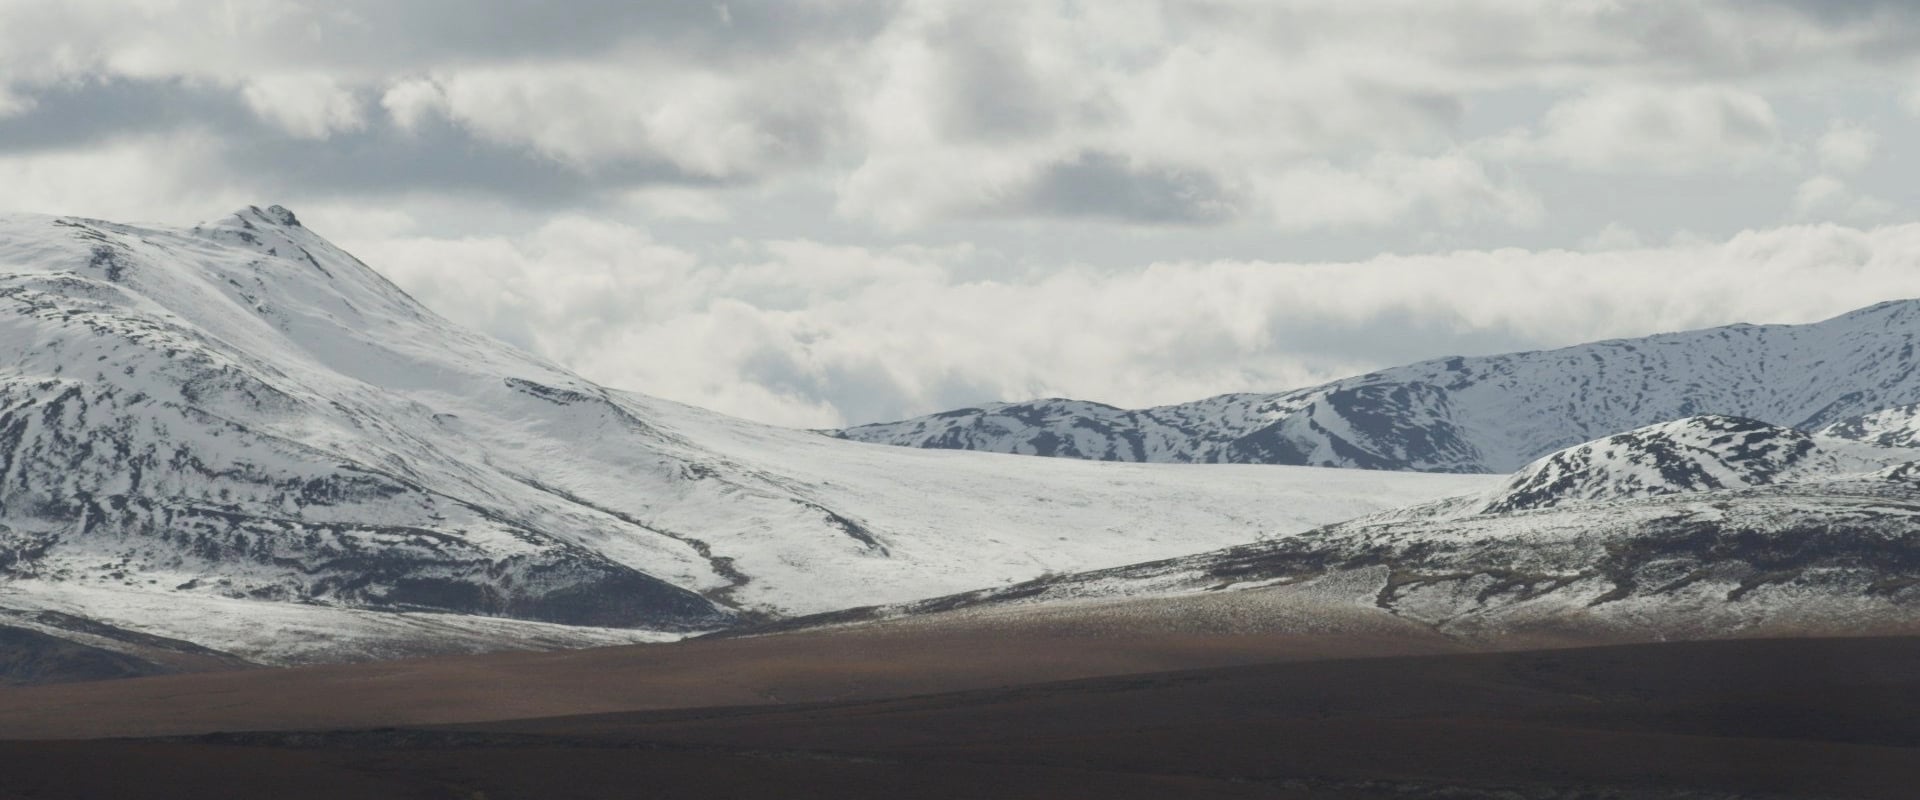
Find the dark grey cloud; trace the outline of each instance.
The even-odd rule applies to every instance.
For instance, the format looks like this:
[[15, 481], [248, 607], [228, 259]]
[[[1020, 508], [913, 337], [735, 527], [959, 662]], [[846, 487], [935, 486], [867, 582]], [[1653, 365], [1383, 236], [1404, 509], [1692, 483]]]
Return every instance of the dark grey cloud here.
[[[426, 193], [476, 195], [540, 209], [594, 206], [623, 189], [660, 185], [731, 185], [813, 181], [811, 198], [837, 192], [852, 226], [904, 207], [901, 225], [994, 223], [1018, 216], [1187, 227], [1295, 218], [1269, 207], [1271, 184], [1298, 163], [1364, 165], [1373, 153], [1441, 157], [1498, 130], [1461, 131], [1470, 108], [1497, 92], [1541, 82], [1539, 106], [1502, 123], [1504, 129], [1536, 124], [1540, 109], [1594, 85], [1685, 84], [1690, 76], [1824, 69], [1835, 56], [1823, 50], [1796, 62], [1793, 47], [1920, 47], [1920, 2], [1883, 0], [1763, 0], [1759, 4], [1634, 2], [1593, 19], [1552, 5], [1417, 6], [1385, 19], [1329, 4], [1172, 3], [1147, 16], [1151, 37], [1112, 43], [1074, 40], [1095, 5], [930, 5], [902, 14], [903, 0], [736, 0], [724, 3], [581, 0], [560, 6], [517, 0], [344, 0], [286, 4], [294, 12], [241, 43], [178, 34], [221, 30], [220, 3], [182, 4], [143, 40], [121, 14], [82, 14], [100, 29], [17, 38], [50, 43], [40, 62], [71, 49], [125, 47], [89, 68], [118, 64], [186, 76], [154, 80], [98, 75], [11, 87], [35, 101], [32, 110], [0, 118], [0, 155], [75, 150], [126, 137], [187, 129], [212, 135], [223, 154], [226, 184], [342, 197]], [[237, 86], [256, 79], [323, 77], [358, 98], [362, 120], [310, 128], [266, 121]], [[390, 86], [425, 78], [467, 88], [462, 106], [426, 102], [412, 132], [396, 128], [378, 102]], [[879, 114], [863, 104], [885, 90], [889, 66], [914, 76], [929, 55], [934, 78], [904, 87]], [[1761, 141], [1776, 135], [1750, 108], [1726, 107], [1729, 139]], [[1783, 13], [1805, 19], [1806, 39], [1769, 37]], [[1486, 196], [1465, 180], [1441, 201], [1465, 208]], [[1389, 209], [1352, 218], [1408, 223], [1410, 211]], [[849, 181], [849, 168], [871, 162], [878, 179]], [[986, 152], [981, 180], [969, 183], [969, 156]], [[0, 24], [10, 24], [23, 1], [0, 7]], [[1613, 219], [1582, 219], [1576, 227], [1590, 232]], [[647, 88], [697, 86], [680, 96]], [[1155, 69], [1187, 59], [1186, 71]], [[266, 94], [286, 100], [286, 82]], [[1038, 176], [1009, 190], [1008, 179]]]
[[[1753, 79], [1771, 76], [1799, 77], [1811, 68], [1848, 63], [1878, 65], [1920, 57], [1920, 5], [1900, 0], [1765, 0], [1757, 3], [1724, 1], [1710, 4], [1671, 3], [1619, 8], [1602, 17], [1602, 31], [1638, 45], [1632, 57], [1646, 66], [1677, 78]], [[1744, 15], [1764, 20], [1771, 13], [1784, 12], [1797, 29], [1783, 35], [1777, 27], [1766, 35], [1756, 35], [1756, 29], [1725, 24]]]
[[991, 15], [950, 20], [939, 31], [947, 83], [947, 121], [958, 137], [982, 140], [1018, 139], [1043, 135], [1053, 131], [1067, 110], [1057, 89], [1042, 84], [1020, 41], [995, 23], [999, 20]]
[[493, 59], [538, 56], [574, 57], [627, 42], [681, 52], [715, 56], [764, 55], [831, 42], [868, 39], [895, 15], [900, 0], [730, 0], [726, 2], [603, 0], [570, 0], [562, 4], [532, 0], [418, 0], [414, 2], [359, 1], [347, 5], [363, 23], [353, 28], [366, 37], [358, 50], [394, 46], [419, 56], [468, 55]]
[[[1920, 75], [1920, 0], [1401, 4], [1391, 12], [1341, 3], [997, 3], [891, 0], [575, 0], [362, 0], [124, 5], [107, 0], [0, 0], [0, 90], [32, 101], [0, 118], [0, 194], [23, 211], [124, 205], [147, 217], [243, 195], [303, 202], [441, 311], [621, 384], [797, 424], [865, 421], [1047, 390], [1138, 406], [1235, 389], [1267, 389], [1369, 366], [1744, 319], [1794, 319], [1915, 290], [1909, 232], [1848, 232], [1810, 225], [1711, 250], [1658, 244], [1776, 226], [1804, 186], [1908, 208], [1918, 119], [1899, 106]], [[1816, 147], [1822, 131], [1857, 127], [1874, 133], [1873, 167], [1823, 174]], [[1652, 246], [1595, 257], [1563, 251], [1601, 230]], [[992, 276], [948, 253], [994, 252]], [[1368, 261], [1382, 250], [1453, 255]], [[1848, 260], [1864, 248], [1884, 252], [1870, 270]], [[755, 248], [796, 238], [835, 247]], [[726, 188], [733, 191], [629, 192], [652, 187]], [[1555, 110], [1579, 133], [1557, 137]], [[847, 264], [886, 259], [855, 278]], [[1140, 347], [1142, 319], [1158, 333]]]
[[[723, 182], [682, 170], [664, 159], [632, 158], [611, 160], [590, 170], [564, 164], [524, 146], [488, 141], [442, 119], [428, 119], [405, 131], [374, 111], [365, 127], [319, 140], [295, 137], [257, 118], [235, 89], [180, 79], [150, 80], [102, 78], [61, 84], [28, 93], [34, 103], [29, 111], [0, 119], [0, 155], [83, 149], [123, 138], [191, 131], [212, 135], [219, 142], [221, 177], [268, 198], [294, 193], [314, 197], [381, 196], [420, 192], [480, 196], [538, 210], [595, 205], [617, 190], [651, 185], [714, 186]], [[815, 148], [823, 146], [804, 121], [792, 124], [796, 146]]]
[[282, 63], [311, 67], [384, 70], [505, 61], [593, 58], [616, 48], [631, 47], [716, 61], [777, 55], [812, 47], [870, 38], [894, 16], [901, 0], [732, 0], [728, 2], [685, 2], [677, 0], [569, 0], [563, 4], [533, 0], [336, 0], [307, 6], [286, 17], [273, 42]]
[[483, 197], [529, 208], [549, 210], [599, 204], [614, 190], [650, 185], [716, 185], [713, 179], [691, 175], [664, 161], [631, 159], [605, 164], [588, 171], [571, 167], [522, 147], [480, 140], [458, 127], [439, 122], [420, 125], [409, 133], [385, 124], [315, 142], [271, 135], [232, 141], [227, 149], [228, 167], [239, 179], [252, 181], [271, 195], [295, 191], [311, 196], [378, 196], [411, 193], [441, 193]]
[[1074, 158], [1049, 165], [1014, 205], [1023, 212], [1065, 217], [1092, 217], [1139, 223], [1188, 225], [1225, 222], [1237, 212], [1235, 197], [1215, 176], [1203, 171], [1134, 163], [1125, 157], [1100, 151], [1083, 151]]
[[269, 134], [232, 90], [178, 79], [144, 80], [110, 77], [100, 77], [35, 88], [21, 93], [33, 100], [33, 107], [25, 113], [0, 118], [0, 153], [79, 148], [124, 136], [166, 132], [191, 127], [227, 132], [233, 135], [256, 136]]
[[1816, 26], [1847, 32], [1854, 41], [1852, 54], [1864, 61], [1883, 65], [1909, 62], [1920, 55], [1920, 3], [1913, 0], [1767, 0], [1768, 4], [1795, 14]]
[[1466, 116], [1467, 106], [1466, 100], [1460, 94], [1428, 90], [1388, 90], [1376, 89], [1376, 91], [1390, 91], [1400, 104], [1448, 128], [1457, 128]]
[[1920, 22], [1920, 3], [1913, 0], [1764, 0], [1763, 4], [1786, 9], [1822, 23], [1840, 25], [1857, 23], [1868, 20], [1900, 19], [1909, 23]]

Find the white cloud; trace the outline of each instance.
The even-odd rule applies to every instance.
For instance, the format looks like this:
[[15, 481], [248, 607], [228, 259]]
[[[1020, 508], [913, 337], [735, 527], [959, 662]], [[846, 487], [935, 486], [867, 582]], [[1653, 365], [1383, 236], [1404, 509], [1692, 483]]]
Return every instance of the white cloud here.
[[972, 250], [913, 248], [874, 249], [795, 241], [750, 243], [704, 256], [659, 243], [639, 229], [569, 218], [522, 237], [469, 239], [399, 238], [362, 245], [363, 255], [442, 313], [553, 357], [603, 382], [777, 423], [820, 427], [904, 416], [989, 400], [1065, 395], [1135, 406], [1188, 400], [1226, 391], [1283, 389], [1413, 360], [1464, 352], [1531, 348], [1735, 322], [1804, 322], [1895, 297], [1920, 296], [1920, 224], [1861, 230], [1823, 224], [1743, 233], [1729, 240], [1593, 252], [1504, 250], [1377, 258], [1353, 263], [1215, 262], [1161, 263], [1116, 273], [1075, 267], [992, 281], [969, 277]]
[[0, 80], [0, 119], [30, 111], [34, 108], [35, 102], [32, 97], [20, 94], [5, 82]]
[[1816, 141], [1815, 152], [1822, 167], [1829, 170], [1846, 173], [1856, 172], [1871, 162], [1875, 154], [1880, 138], [1876, 132], [1856, 124], [1837, 122]]
[[1830, 175], [1816, 175], [1799, 184], [1792, 199], [1791, 212], [1794, 217], [1802, 220], [1825, 219], [1870, 222], [1882, 220], [1893, 212], [1894, 208], [1883, 200], [1856, 192], [1842, 180]]
[[813, 161], [834, 133], [833, 71], [809, 64], [775, 63], [760, 69], [713, 70], [685, 64], [659, 63], [642, 65], [617, 63], [466, 69], [440, 78], [447, 116], [488, 139], [523, 145], [585, 171], [623, 162], [664, 163], [695, 177], [728, 178], [761, 173], [786, 162]]
[[[1721, 322], [1799, 320], [1916, 292], [1912, 229], [1787, 228], [1727, 238], [1727, 231], [1781, 219], [1898, 222], [1877, 169], [1911, 163], [1901, 126], [1862, 104], [1898, 102], [1877, 78], [1914, 65], [1920, 14], [1801, 14], [1788, 5], [1628, 0], [1081, 2], [592, 3], [561, 13], [499, 0], [393, 2], [15, 0], [0, 4], [0, 165], [8, 207], [123, 218], [217, 214], [244, 203], [289, 202], [446, 313], [616, 384], [792, 425], [873, 420], [988, 399], [1064, 394], [1131, 405], [1184, 400], [1224, 390], [1282, 388], [1448, 351], [1531, 347]], [[1586, 250], [1487, 250], [1333, 263], [1207, 260], [1156, 263], [1146, 253], [1398, 252], [1513, 241]], [[640, 219], [687, 239], [667, 243], [609, 218]]]
[[1301, 229], [1387, 226], [1417, 213], [1442, 224], [1458, 225], [1481, 220], [1521, 227], [1537, 223], [1544, 213], [1540, 201], [1527, 189], [1494, 179], [1478, 161], [1456, 154], [1432, 158], [1377, 156], [1357, 170], [1341, 170], [1323, 162], [1308, 162], [1265, 181], [1262, 188], [1280, 228]]
[[216, 167], [220, 150], [218, 141], [204, 135], [184, 133], [126, 139], [90, 148], [0, 155], [0, 186], [4, 186], [6, 208], [40, 213], [76, 215], [125, 221], [177, 221], [226, 213], [251, 201], [241, 188], [222, 178]]
[[732, 216], [727, 203], [718, 196], [719, 192], [668, 186], [651, 186], [628, 191], [621, 197], [626, 203], [638, 209], [650, 219], [704, 222], [724, 222]]
[[1920, 117], [1920, 85], [1916, 85], [1905, 92], [1901, 97], [1901, 104], [1910, 115]]
[[350, 90], [339, 85], [333, 78], [323, 73], [264, 75], [247, 80], [242, 89], [242, 95], [249, 108], [262, 119], [297, 137], [322, 140], [336, 132], [348, 132], [360, 129], [365, 125], [362, 103]]
[[414, 234], [419, 227], [419, 220], [407, 211], [385, 206], [334, 202], [330, 203], [300, 203], [298, 212], [303, 224], [315, 230], [324, 230], [333, 241], [342, 242], [390, 239]]
[[1700, 85], [1679, 87], [1651, 86], [1616, 86], [1594, 89], [1555, 104], [1543, 117], [1538, 132], [1525, 132], [1489, 141], [1486, 146], [1494, 153], [1516, 157], [1553, 159], [1586, 170], [1669, 173], [1690, 173], [1721, 169], [1744, 169], [1782, 158], [1778, 123], [1770, 103], [1757, 93], [1731, 88]]
[[381, 104], [399, 128], [411, 132], [428, 119], [445, 115], [447, 111], [447, 100], [441, 89], [431, 79], [411, 78], [393, 83], [382, 95]]
[[[1122, 225], [1247, 225], [1293, 231], [1529, 225], [1558, 214], [1523, 168], [1562, 162], [1602, 176], [1627, 172], [1696, 176], [1785, 158], [1770, 96], [1882, 73], [1920, 26], [1920, 16], [1808, 14], [1790, 5], [1552, 0], [1172, 3], [1141, 0], [983, 4], [949, 0], [784, 4], [592, 4], [559, 16], [518, 3], [383, 2], [18, 0], [0, 4], [0, 73], [17, 87], [0, 112], [32, 102], [33, 88], [145, 80], [163, 88], [229, 86], [254, 113], [285, 133], [313, 140], [388, 125], [406, 131], [441, 118], [483, 141], [478, 158], [546, 158], [565, 164], [596, 202], [634, 189], [657, 217], [739, 218], [707, 201], [671, 202], [645, 191], [662, 184], [717, 182], [761, 187], [796, 179], [837, 194], [835, 209], [850, 222], [901, 231], [921, 226], [1070, 218]], [[1819, 148], [1826, 171], [1845, 175], [1873, 153], [1871, 140], [1837, 128]], [[1552, 107], [1501, 120], [1521, 133], [1483, 142], [1474, 115], [1516, 99]], [[1301, 202], [1303, 188], [1327, 190], [1327, 202]], [[1391, 176], [1381, 164], [1404, 164], [1411, 173]], [[245, 142], [253, 130], [215, 131]]]
[[1638, 231], [1617, 222], [1610, 222], [1601, 229], [1580, 242], [1578, 249], [1587, 251], [1627, 250], [1642, 247], [1645, 243]]
[[[1271, 13], [1256, 5], [1229, 5], [1205, 15], [1149, 3], [1023, 4], [991, 18], [967, 12], [966, 4], [924, 3], [896, 19], [865, 53], [865, 99], [854, 112], [857, 140], [864, 144], [858, 165], [840, 185], [840, 212], [900, 229], [952, 217], [1048, 216], [1098, 218], [1147, 224], [1277, 220], [1288, 229], [1387, 225], [1416, 212], [1449, 209], [1445, 217], [1532, 218], [1537, 202], [1453, 150], [1447, 128], [1461, 106], [1450, 87], [1429, 85], [1422, 52], [1361, 40], [1350, 49], [1274, 46]], [[1325, 202], [1304, 201], [1304, 192], [1333, 192]]]
[[1819, 175], [1802, 182], [1796, 189], [1793, 201], [1794, 212], [1800, 216], [1844, 203], [1850, 195], [1844, 182], [1831, 176]]

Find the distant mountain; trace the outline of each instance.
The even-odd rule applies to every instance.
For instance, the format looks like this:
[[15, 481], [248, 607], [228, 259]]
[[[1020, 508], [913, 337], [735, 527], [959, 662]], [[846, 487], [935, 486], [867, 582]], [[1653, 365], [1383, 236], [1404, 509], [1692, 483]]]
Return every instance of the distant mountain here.
[[[1216, 547], [1486, 486], [1441, 476], [1362, 476], [1321, 470], [1188, 472], [1132, 465], [1017, 462], [986, 456], [877, 448], [749, 423], [596, 385], [552, 364], [447, 322], [279, 207], [251, 208], [194, 229], [145, 228], [77, 218], [0, 215], [0, 639], [27, 643], [92, 675], [211, 664], [376, 658], [410, 653], [651, 641], [764, 617], [907, 599]], [[0, 673], [37, 677], [41, 664], [22, 662]]]
[[1920, 404], [1909, 404], [1881, 410], [1835, 423], [1821, 430], [1824, 436], [1890, 447], [1920, 447]]
[[1273, 394], [1231, 394], [1185, 404], [1137, 410], [1059, 399], [996, 404], [829, 432], [838, 437], [894, 445], [1119, 461], [1261, 463], [1436, 472], [1505, 473], [1569, 445], [1665, 421], [1708, 414], [1748, 418], [1808, 432], [1885, 408], [1920, 402], [1920, 359], [1914, 346], [1920, 334], [1920, 300], [1884, 303], [1809, 325], [1740, 325], [1496, 356], [1446, 358], [1394, 368], [1314, 387]]
[[1704, 415], [1637, 429], [1559, 451], [1524, 467], [1493, 493], [1481, 512], [1493, 513], [1554, 507], [1574, 503], [1759, 486], [1811, 477], [1874, 470], [1889, 462], [1916, 458], [1920, 453], [1857, 445], [1852, 442], [1740, 418]]
[[1301, 534], [1190, 556], [1039, 580], [906, 604], [841, 612], [789, 624], [806, 625], [952, 613], [1072, 612], [1083, 620], [1196, 619], [1266, 631], [1390, 630], [1385, 623], [1406, 624], [1465, 639], [1578, 643], [1734, 636], [1920, 632], [1920, 449], [1868, 446], [1729, 417], [1695, 417], [1584, 443], [1541, 459], [1490, 492], [1365, 517]]

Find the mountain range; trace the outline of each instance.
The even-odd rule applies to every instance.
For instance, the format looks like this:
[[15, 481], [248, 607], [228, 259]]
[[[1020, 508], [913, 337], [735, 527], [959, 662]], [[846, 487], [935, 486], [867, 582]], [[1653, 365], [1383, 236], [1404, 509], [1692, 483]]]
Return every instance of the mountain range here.
[[[1241, 466], [1210, 469], [1032, 460], [878, 447], [755, 424], [604, 386], [447, 321], [275, 205], [181, 230], [32, 215], [0, 216], [0, 347], [12, 355], [0, 370], [0, 625], [36, 653], [111, 674], [223, 664], [356, 660], [426, 653], [657, 641], [767, 619], [919, 597], [1170, 556], [1273, 536], [1484, 486], [1485, 478]], [[25, 680], [52, 668], [38, 656], [15, 658], [15, 675]]]
[[1920, 448], [1883, 442], [1886, 424], [1849, 420], [1815, 435], [1741, 418], [1699, 415], [1586, 442], [1537, 460], [1489, 490], [1358, 518], [1301, 534], [1161, 561], [1059, 576], [910, 603], [832, 613], [785, 623], [788, 629], [907, 618], [1024, 614], [1071, 607], [1082, 617], [1109, 621], [1164, 617], [1275, 633], [1415, 631], [1440, 634], [1486, 646], [1589, 644], [1632, 641], [1920, 632]]
[[1064, 399], [992, 404], [829, 432], [842, 438], [893, 445], [1130, 462], [1282, 464], [1431, 472], [1507, 473], [1558, 449], [1644, 426], [1704, 414], [1749, 418], [1807, 431], [1896, 406], [1920, 402], [1915, 336], [1920, 332], [1920, 300], [1885, 302], [1817, 323], [1802, 325], [1739, 325], [1586, 344], [1553, 350], [1431, 360], [1283, 393], [1225, 395], [1183, 404], [1134, 410]]
[[1920, 303], [1889, 302], [1808, 326], [1739, 326], [1490, 357], [1440, 359], [1275, 395], [1233, 395], [1136, 413], [1073, 400], [1000, 405], [824, 434], [766, 426], [603, 385], [449, 322], [275, 205], [188, 228], [141, 227], [73, 217], [0, 216], [0, 345], [15, 355], [0, 371], [0, 642], [0, 679], [35, 681], [496, 650], [569, 648], [894, 620], [1043, 612], [1076, 624], [1133, 625], [1146, 618], [1266, 629], [1408, 631], [1491, 644], [1908, 629], [1920, 600], [1920, 380], [1912, 372]]

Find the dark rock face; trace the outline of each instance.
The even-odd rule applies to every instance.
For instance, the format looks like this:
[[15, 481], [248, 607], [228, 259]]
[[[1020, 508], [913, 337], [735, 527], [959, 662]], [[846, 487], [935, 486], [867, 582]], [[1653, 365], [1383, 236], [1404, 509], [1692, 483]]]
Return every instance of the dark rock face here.
[[41, 632], [17, 627], [0, 626], [0, 684], [34, 684], [113, 679], [170, 673], [174, 671], [162, 665], [124, 654], [76, 643]]
[[269, 206], [261, 214], [276, 224], [289, 227], [303, 227], [292, 211], [278, 204]]
[[1482, 460], [1479, 453], [1465, 435], [1449, 421], [1452, 414], [1447, 390], [1424, 383], [1370, 384], [1332, 390], [1293, 415], [1230, 442], [1224, 452], [1224, 461], [1239, 463], [1263, 463], [1387, 470], [1412, 469], [1441, 472], [1478, 471], [1465, 468]]
[[[586, 574], [560, 583], [564, 588], [509, 600], [501, 607], [504, 615], [566, 624], [617, 627], [656, 625], [661, 620], [672, 620], [684, 629], [699, 630], [725, 626], [735, 618], [734, 613], [717, 608], [705, 598], [641, 573], [609, 564], [599, 569], [575, 562], [558, 568]], [[534, 580], [548, 579], [548, 575], [535, 573]]]
[[250, 666], [245, 660], [189, 642], [128, 630], [71, 614], [49, 611], [0, 613], [0, 684], [36, 684], [100, 680], [213, 669], [230, 669]]
[[[116, 387], [58, 382], [0, 385], [0, 509], [11, 518], [67, 521], [63, 531], [8, 533], [0, 574], [60, 577], [73, 569], [43, 558], [63, 546], [99, 552], [129, 575], [144, 567], [191, 568], [222, 578], [225, 593], [256, 599], [334, 603], [376, 609], [495, 615], [569, 624], [700, 629], [724, 622], [729, 615], [697, 595], [520, 526], [487, 520], [476, 508], [448, 500], [404, 478], [351, 464], [329, 464], [305, 448], [153, 397], [130, 397]], [[536, 550], [506, 557], [451, 531], [418, 525], [347, 521], [392, 517], [430, 521], [433, 516], [492, 523]], [[255, 456], [227, 461], [209, 444], [235, 441]]]

